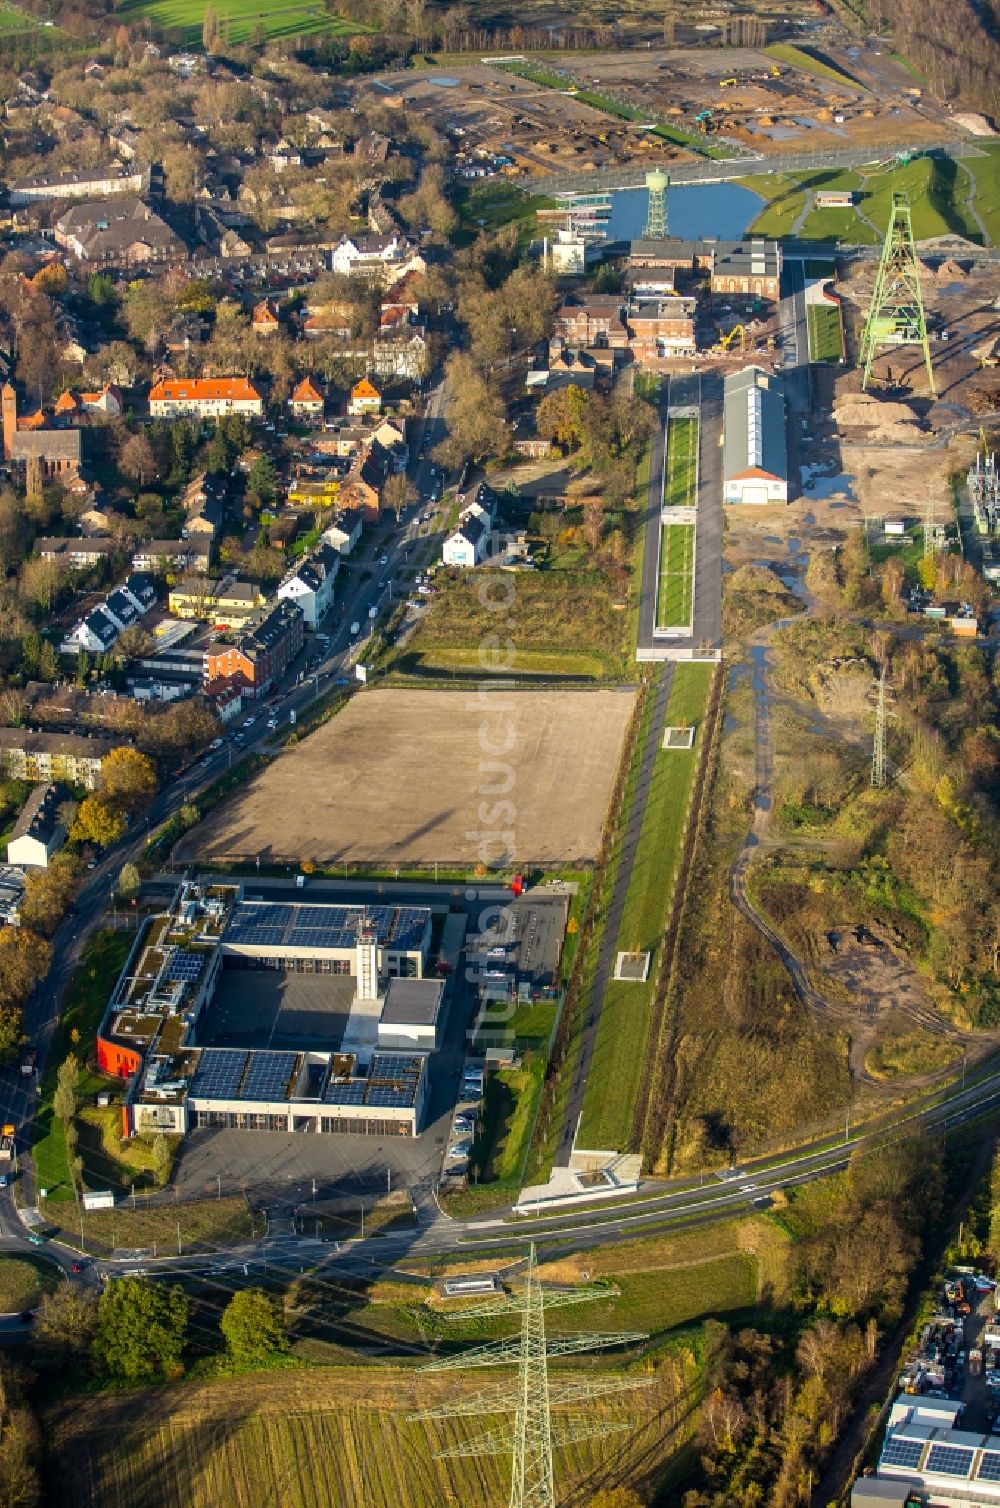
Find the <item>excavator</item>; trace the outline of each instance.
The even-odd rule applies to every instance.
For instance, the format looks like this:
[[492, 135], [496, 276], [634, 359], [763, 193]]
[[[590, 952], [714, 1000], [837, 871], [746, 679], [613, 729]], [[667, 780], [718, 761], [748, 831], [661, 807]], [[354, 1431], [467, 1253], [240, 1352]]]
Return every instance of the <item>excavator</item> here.
[[721, 327], [717, 327], [719, 335], [718, 344], [722, 351], [728, 352], [731, 345], [738, 339], [741, 354], [746, 352], [748, 335], [744, 325], [739, 324], [727, 333], [723, 331]]

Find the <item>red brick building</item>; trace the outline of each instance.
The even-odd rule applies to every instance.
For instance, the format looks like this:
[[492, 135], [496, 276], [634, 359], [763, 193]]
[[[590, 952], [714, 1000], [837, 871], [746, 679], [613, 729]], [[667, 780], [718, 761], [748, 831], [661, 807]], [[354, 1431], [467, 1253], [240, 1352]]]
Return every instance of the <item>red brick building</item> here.
[[237, 686], [245, 698], [258, 699], [266, 694], [302, 648], [304, 635], [304, 619], [300, 608], [292, 602], [281, 600], [257, 620], [225, 641], [219, 641], [204, 655], [204, 678], [206, 689], [210, 694], [226, 686]]

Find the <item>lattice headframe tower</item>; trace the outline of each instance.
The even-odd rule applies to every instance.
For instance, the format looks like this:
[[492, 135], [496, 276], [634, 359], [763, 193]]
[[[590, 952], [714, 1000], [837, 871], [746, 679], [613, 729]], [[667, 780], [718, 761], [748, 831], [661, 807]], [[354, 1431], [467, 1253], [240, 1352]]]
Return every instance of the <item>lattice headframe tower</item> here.
[[873, 363], [880, 348], [916, 344], [922, 349], [930, 394], [937, 396], [919, 278], [919, 267], [913, 237], [909, 198], [905, 193], [895, 192], [892, 196], [891, 213], [883, 245], [870, 306], [861, 338], [862, 389], [867, 388]]
[[516, 1379], [412, 1415], [417, 1421], [513, 1414], [513, 1421], [439, 1453], [440, 1458], [510, 1453], [512, 1465], [509, 1508], [556, 1508], [552, 1450], [554, 1446], [630, 1428], [628, 1423], [575, 1413], [563, 1414], [560, 1410], [653, 1384], [653, 1377], [593, 1377], [549, 1379], [548, 1358], [636, 1343], [647, 1337], [639, 1333], [565, 1334], [546, 1339], [545, 1309], [614, 1297], [614, 1287], [558, 1288], [540, 1284], [535, 1248], [532, 1243], [523, 1284], [517, 1294], [505, 1294], [449, 1315], [456, 1320], [498, 1315], [520, 1318], [519, 1335], [482, 1345], [430, 1364], [421, 1370], [429, 1372], [509, 1365], [517, 1366]]
[[648, 196], [648, 203], [645, 236], [648, 239], [666, 238], [668, 225], [667, 212], [667, 192], [669, 184], [669, 175], [663, 171], [658, 169], [647, 172], [645, 180]]

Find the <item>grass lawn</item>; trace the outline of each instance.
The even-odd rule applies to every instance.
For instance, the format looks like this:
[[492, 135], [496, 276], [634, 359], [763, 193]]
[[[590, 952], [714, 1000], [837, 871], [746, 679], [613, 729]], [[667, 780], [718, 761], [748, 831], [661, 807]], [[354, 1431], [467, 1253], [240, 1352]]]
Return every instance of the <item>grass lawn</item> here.
[[441, 1196], [442, 1207], [451, 1215], [458, 1217], [478, 1213], [513, 1202], [519, 1193], [544, 1078], [544, 1059], [528, 1058], [520, 1067], [502, 1069], [489, 1075], [486, 1084], [482, 1119], [474, 1141], [469, 1165], [478, 1173], [469, 1189]]
[[[586, 1088], [578, 1145], [599, 1150], [626, 1149], [631, 1139], [635, 1094], [645, 1057], [650, 1026], [658, 944], [664, 926], [683, 839], [689, 797], [696, 766], [701, 728], [691, 751], [658, 751], [617, 944], [619, 950], [650, 950], [653, 954], [647, 983], [611, 981], [599, 1020], [597, 1040]], [[700, 725], [708, 699], [713, 667], [705, 664], [677, 664], [666, 717], [667, 725]]]
[[[249, 43], [258, 26], [264, 25], [269, 40], [323, 33], [345, 35], [368, 32], [373, 28], [327, 12], [319, 0], [286, 0], [275, 7], [263, 7], [258, 0], [220, 0], [216, 7], [221, 32], [228, 26], [228, 39], [233, 44]], [[157, 27], [183, 34], [184, 46], [201, 48], [205, 5], [199, 0], [128, 0], [116, 14], [127, 24], [136, 23], [148, 16]]]
[[918, 240], [949, 234], [958, 234], [977, 242], [980, 238], [978, 229], [968, 216], [963, 203], [966, 191], [966, 180], [952, 160], [923, 157], [886, 172], [866, 175], [863, 207], [866, 214], [883, 233], [888, 224], [893, 192], [909, 193], [914, 238]]
[[840, 361], [843, 355], [843, 346], [839, 312], [835, 306], [824, 304], [807, 304], [809, 357], [812, 362]]
[[763, 51], [776, 60], [820, 78], [839, 83], [855, 89], [858, 87], [857, 82], [849, 75], [833, 67], [811, 53], [790, 43], [777, 43], [765, 47]]
[[[0, 4], [0, 34], [8, 36], [36, 32], [42, 30], [42, 24], [37, 18], [13, 5], [5, 4]], [[49, 28], [55, 32], [57, 28]]]
[[[138, 1199], [134, 1211], [129, 1200], [114, 1209], [84, 1212], [82, 1216], [84, 1243], [88, 1251], [151, 1249], [177, 1252], [179, 1226], [182, 1251], [230, 1246], [263, 1234], [263, 1217], [258, 1214], [254, 1230], [254, 1218], [241, 1195], [190, 1202], [166, 1202], [151, 1206]], [[64, 1240], [75, 1247], [80, 1243], [80, 1216], [74, 1203], [46, 1201], [43, 1212], [49, 1224], [62, 1230]]]
[[60, 1277], [59, 1269], [47, 1260], [33, 1257], [14, 1257], [2, 1256], [0, 1260], [0, 1315], [16, 1313], [36, 1306], [43, 1293], [52, 1291], [58, 1284]]
[[669, 418], [667, 433], [667, 458], [663, 501], [665, 506], [685, 506], [692, 507], [696, 505], [697, 463], [698, 457], [698, 419], [694, 416]]
[[976, 186], [975, 199], [976, 207], [986, 226], [994, 245], [1000, 245], [1000, 147], [994, 144], [977, 144], [977, 149], [986, 153], [986, 157], [970, 159], [965, 165], [974, 176]]
[[50, 1199], [73, 1199], [63, 1129], [53, 1114], [52, 1105], [58, 1068], [70, 1052], [75, 1052], [83, 1065], [80, 1082], [81, 1097], [89, 1097], [114, 1082], [86, 1067], [86, 1058], [91, 1048], [112, 987], [123, 965], [134, 937], [134, 933], [98, 932], [89, 941], [68, 989], [65, 1006], [59, 1021], [45, 1071], [41, 1079], [35, 1127], [36, 1140], [32, 1150], [37, 1187], [48, 1189]]
[[471, 187], [459, 186], [454, 190], [453, 200], [460, 219], [452, 238], [454, 244], [461, 246], [469, 243], [482, 230], [494, 231], [505, 225], [513, 223], [518, 226], [519, 240], [526, 247], [536, 231], [536, 211], [555, 207], [555, 201], [544, 195], [526, 193], [515, 187], [509, 180], [499, 178], [478, 183]]
[[877, 235], [853, 208], [823, 208], [812, 210], [803, 222], [799, 233], [802, 239], [829, 242], [863, 245], [875, 245], [878, 239]]
[[748, 228], [748, 233], [774, 238], [778, 238], [790, 234], [792, 227], [807, 201], [807, 192], [795, 177], [777, 174], [770, 174], [737, 180], [741, 184], [768, 201]]
[[[632, 671], [627, 655], [627, 614], [616, 607], [611, 581], [602, 571], [547, 569], [510, 576], [513, 599], [509, 612], [513, 650], [509, 673], [620, 677]], [[391, 668], [405, 672], [439, 666], [479, 677], [484, 674], [478, 648], [497, 630], [497, 609], [484, 599], [477, 573], [465, 572], [449, 579], [438, 573], [440, 588], [432, 599], [429, 613]]]
[[692, 619], [695, 527], [691, 524], [665, 524], [661, 531], [661, 548], [656, 620], [656, 626], [662, 628], [690, 626]]

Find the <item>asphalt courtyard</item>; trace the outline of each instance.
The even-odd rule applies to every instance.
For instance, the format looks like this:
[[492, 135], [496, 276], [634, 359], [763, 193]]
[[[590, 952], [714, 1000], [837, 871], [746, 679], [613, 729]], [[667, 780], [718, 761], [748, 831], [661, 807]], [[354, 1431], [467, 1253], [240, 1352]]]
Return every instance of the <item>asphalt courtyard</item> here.
[[197, 1040], [199, 1046], [287, 1049], [336, 1050], [342, 1039], [356, 990], [353, 976], [312, 974], [226, 967], [222, 970], [213, 997], [198, 1021]]

